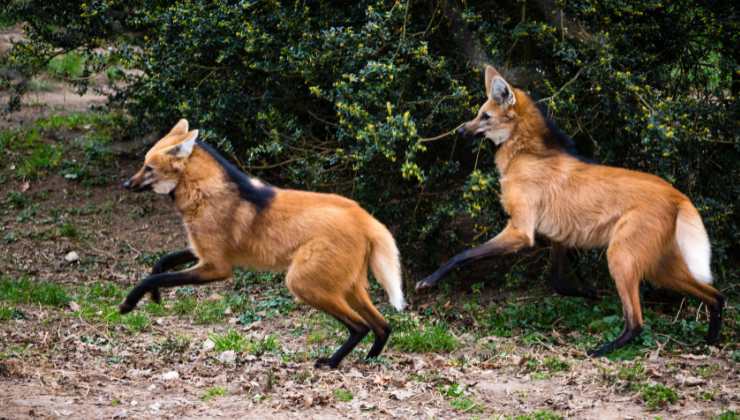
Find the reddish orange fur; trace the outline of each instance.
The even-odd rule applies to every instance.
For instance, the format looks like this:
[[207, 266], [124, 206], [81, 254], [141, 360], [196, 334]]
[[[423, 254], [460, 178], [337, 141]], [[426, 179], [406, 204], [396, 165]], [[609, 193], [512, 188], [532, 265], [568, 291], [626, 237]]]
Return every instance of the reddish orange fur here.
[[[376, 263], [372, 271], [390, 294], [393, 304], [400, 310], [403, 305], [398, 252], [394, 241], [387, 229], [354, 201], [337, 195], [276, 188], [274, 197], [266, 208], [259, 210], [251, 203], [242, 199], [218, 162], [202, 148], [196, 146], [187, 159], [180, 159], [166, 152], [183, 142], [191, 132], [187, 132], [187, 123], [181, 122], [146, 154], [145, 164], [158, 181], [174, 178], [177, 183], [172, 196], [186, 228], [190, 248], [199, 262], [188, 270], [204, 281], [219, 281], [230, 277], [234, 268], [240, 266], [261, 270], [287, 272], [286, 283], [292, 294], [300, 300], [328, 313], [355, 329], [372, 329], [376, 336], [385, 339], [389, 330], [387, 322], [372, 303], [368, 294], [367, 270], [371, 259]], [[132, 179], [133, 184], [142, 183], [148, 172], [143, 167]], [[254, 184], [263, 185], [259, 180], [251, 179]]]
[[488, 256], [513, 252], [534, 245], [535, 232], [568, 247], [585, 248], [606, 247], [610, 273], [614, 279], [623, 307], [628, 328], [639, 328], [643, 322], [639, 299], [639, 283], [644, 277], [659, 285], [696, 296], [712, 308], [721, 307], [721, 296], [715, 288], [693, 277], [677, 243], [677, 218], [692, 226], [692, 235], [707, 242], [700, 216], [687, 197], [662, 179], [646, 173], [584, 162], [566, 152], [562, 147], [548, 142], [549, 129], [541, 113], [527, 93], [509, 86], [496, 70], [487, 66], [485, 82], [488, 98], [474, 119], [463, 125], [463, 130], [470, 134], [482, 134], [498, 144], [495, 161], [500, 177], [502, 206], [510, 217], [507, 225], [501, 233], [483, 246], [462, 254], [417, 286], [423, 288], [432, 286], [455, 265]]

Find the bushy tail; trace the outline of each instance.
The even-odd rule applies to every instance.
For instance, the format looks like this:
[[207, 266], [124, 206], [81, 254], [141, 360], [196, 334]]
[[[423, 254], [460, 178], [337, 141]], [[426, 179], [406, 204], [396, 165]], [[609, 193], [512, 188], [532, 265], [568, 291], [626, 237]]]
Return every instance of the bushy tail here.
[[399, 311], [403, 310], [406, 304], [403, 296], [401, 269], [399, 253], [394, 238], [385, 226], [373, 218], [373, 222], [369, 236], [371, 241], [370, 262], [370, 267], [374, 276], [387, 292], [391, 305]]
[[713, 280], [710, 266], [711, 252], [710, 242], [701, 218], [697, 210], [688, 200], [680, 204], [676, 224], [676, 228], [675, 237], [681, 254], [692, 276], [698, 281], [707, 284], [711, 284]]

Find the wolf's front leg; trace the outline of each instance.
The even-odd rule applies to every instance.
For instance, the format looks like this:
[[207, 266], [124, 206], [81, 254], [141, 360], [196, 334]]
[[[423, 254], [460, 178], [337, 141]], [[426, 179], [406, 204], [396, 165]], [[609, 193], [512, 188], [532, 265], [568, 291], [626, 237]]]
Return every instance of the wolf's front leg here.
[[178, 272], [154, 274], [147, 277], [131, 290], [123, 303], [119, 307], [119, 311], [122, 315], [133, 310], [144, 295], [162, 287], [175, 287], [185, 285], [200, 284], [223, 280], [227, 278], [231, 275], [231, 269], [218, 269], [211, 264], [199, 264], [192, 268]]
[[491, 240], [480, 246], [465, 251], [456, 255], [440, 267], [439, 269], [429, 276], [415, 285], [417, 291], [433, 287], [452, 270], [456, 268], [499, 255], [512, 253], [528, 246], [533, 246], [533, 234], [528, 234], [526, 230], [520, 229], [516, 227], [510, 222], [504, 230]]
[[[160, 258], [153, 266], [151, 274], [159, 274], [170, 270], [178, 266], [195, 261], [198, 259], [190, 249], [186, 249], [169, 253]], [[151, 292], [152, 300], [157, 303], [161, 303], [161, 296], [158, 288], [154, 288]]]

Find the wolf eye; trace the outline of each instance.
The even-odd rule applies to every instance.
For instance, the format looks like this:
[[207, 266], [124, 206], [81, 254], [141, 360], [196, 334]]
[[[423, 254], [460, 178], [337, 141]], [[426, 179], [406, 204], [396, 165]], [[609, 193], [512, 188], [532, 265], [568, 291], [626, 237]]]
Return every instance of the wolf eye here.
[[484, 120], [488, 120], [491, 116], [488, 112], [484, 112], [481, 116], [482, 119]]
[[150, 166], [146, 165], [144, 168], [145, 172], [150, 172], [154, 169]]

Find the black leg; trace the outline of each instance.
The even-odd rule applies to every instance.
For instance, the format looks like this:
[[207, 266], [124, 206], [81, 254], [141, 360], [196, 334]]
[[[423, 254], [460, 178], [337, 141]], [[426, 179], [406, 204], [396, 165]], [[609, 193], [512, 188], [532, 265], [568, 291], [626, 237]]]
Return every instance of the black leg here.
[[416, 291], [433, 287], [450, 272], [456, 268], [463, 266], [501, 254], [504, 249], [491, 242], [485, 244], [465, 251], [454, 256], [432, 274], [416, 284]]
[[369, 332], [369, 328], [365, 326], [361, 326], [358, 330], [348, 325], [347, 326], [350, 334], [346, 342], [338, 349], [335, 352], [330, 358], [321, 358], [316, 361], [315, 366], [316, 368], [320, 368], [324, 366], [327, 366], [334, 370], [337, 367], [347, 354], [349, 354]]
[[185, 249], [186, 250], [177, 251], [169, 253], [161, 257], [153, 266], [151, 274], [158, 274], [172, 269], [180, 265], [181, 265], [198, 260], [191, 250]]
[[720, 339], [720, 334], [722, 323], [722, 313], [725, 301], [724, 296], [718, 293], [717, 299], [717, 303], [714, 307], [710, 308], [710, 320], [708, 333], [706, 339], [707, 344], [717, 344]]
[[144, 295], [162, 287], [172, 287], [190, 284], [204, 283], [204, 279], [199, 276], [190, 272], [176, 272], [172, 273], [163, 273], [151, 275], [146, 278], [137, 285], [128, 295], [124, 302], [118, 307], [121, 314], [127, 313], [134, 309]]
[[374, 358], [380, 355], [385, 345], [389, 338], [391, 331], [390, 326], [386, 326], [384, 330], [384, 334], [379, 335], [375, 332], [375, 340], [370, 350], [367, 355], [366, 359]]
[[570, 262], [567, 249], [561, 245], [553, 242], [551, 246], [551, 269], [549, 277], [550, 283], [555, 292], [563, 296], [578, 297], [583, 297], [591, 299], [597, 299], [597, 292], [591, 288], [581, 288], [571, 282], [566, 274], [566, 270]]
[[600, 357], [624, 346], [639, 336], [643, 327], [630, 327], [625, 324], [625, 328], [619, 337], [613, 341], [607, 343], [595, 349], [590, 350], [586, 353], [590, 356]]
[[[197, 261], [197, 257], [188, 249], [177, 251], [165, 255], [158, 260], [153, 267], [151, 274], [159, 274], [170, 270], [180, 265], [195, 261]], [[152, 300], [157, 303], [161, 303], [161, 295], [158, 287], [151, 290]]]

